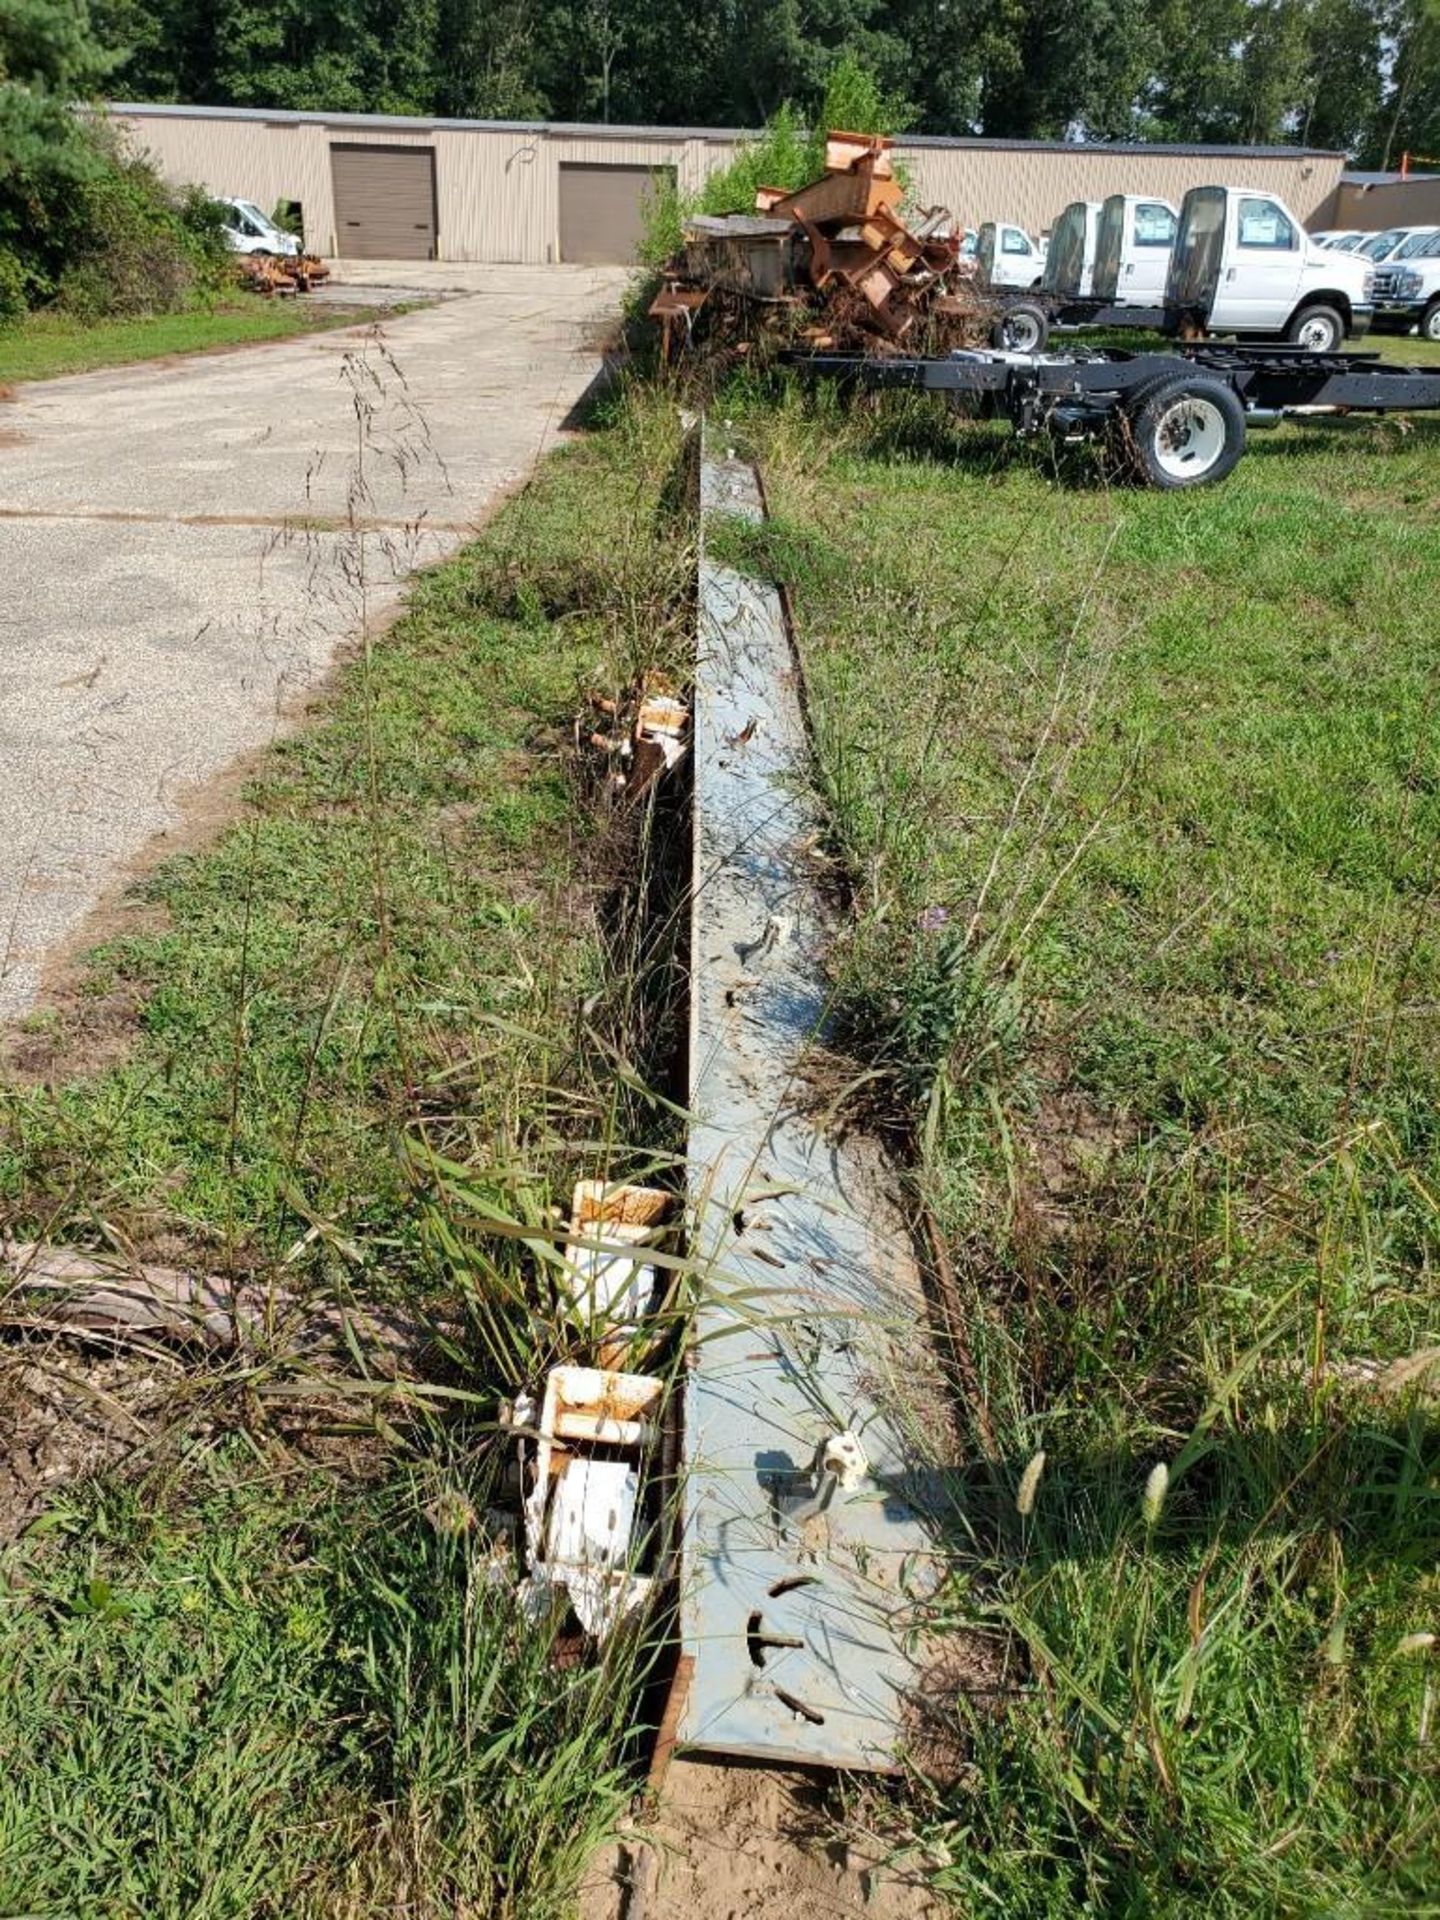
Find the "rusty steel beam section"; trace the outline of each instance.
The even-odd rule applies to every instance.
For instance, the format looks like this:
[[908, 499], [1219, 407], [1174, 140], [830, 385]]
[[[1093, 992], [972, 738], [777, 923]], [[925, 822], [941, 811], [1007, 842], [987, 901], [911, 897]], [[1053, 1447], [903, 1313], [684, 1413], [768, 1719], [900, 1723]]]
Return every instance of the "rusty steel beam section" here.
[[867, 1769], [893, 1768], [918, 1680], [919, 1616], [939, 1565], [923, 1495], [935, 1483], [911, 1436], [911, 1416], [931, 1393], [923, 1298], [912, 1244], [878, 1152], [864, 1139], [835, 1140], [816, 1119], [826, 1103], [812, 1068], [829, 996], [825, 955], [833, 929], [817, 880], [821, 818], [810, 795], [798, 667], [776, 590], [706, 557], [718, 516], [764, 519], [758, 477], [747, 463], [701, 449], [701, 547], [694, 727], [694, 813], [688, 1183], [694, 1252], [705, 1280], [686, 1398], [686, 1497], [682, 1563], [682, 1654], [694, 1662], [678, 1735], [683, 1746], [780, 1762]]

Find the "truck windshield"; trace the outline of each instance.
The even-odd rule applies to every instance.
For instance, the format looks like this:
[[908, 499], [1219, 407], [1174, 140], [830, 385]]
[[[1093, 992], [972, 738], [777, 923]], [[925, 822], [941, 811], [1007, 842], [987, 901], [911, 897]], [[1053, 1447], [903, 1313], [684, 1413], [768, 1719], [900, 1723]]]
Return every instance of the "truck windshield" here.
[[1083, 276], [1088, 209], [1085, 203], [1072, 203], [1061, 215], [1055, 226], [1047, 254], [1044, 280], [1047, 288], [1072, 297], [1079, 292]]
[[1121, 262], [1123, 226], [1125, 206], [1123, 196], [1110, 196], [1103, 205], [1097, 232], [1094, 272], [1094, 291], [1102, 298], [1113, 299], [1118, 289]]
[[1386, 258], [1405, 237], [1405, 228], [1391, 228], [1369, 237], [1355, 250], [1375, 262]]
[[1225, 222], [1226, 200], [1224, 188], [1197, 188], [1185, 195], [1167, 286], [1166, 299], [1182, 306], [1208, 306], [1218, 277]]
[[1430, 230], [1412, 234], [1397, 248], [1394, 259], [1403, 260], [1426, 254], [1430, 249], [1440, 230]]

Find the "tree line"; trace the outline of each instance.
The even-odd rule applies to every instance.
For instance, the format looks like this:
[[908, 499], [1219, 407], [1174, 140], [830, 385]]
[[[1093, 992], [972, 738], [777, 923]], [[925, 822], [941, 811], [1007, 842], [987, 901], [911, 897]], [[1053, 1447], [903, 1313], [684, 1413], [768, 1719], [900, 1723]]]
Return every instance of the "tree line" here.
[[1347, 151], [1362, 165], [1396, 166], [1402, 153], [1440, 157], [1440, 0], [705, 0], [232, 0], [92, 0], [96, 37], [117, 56], [108, 81], [112, 96], [147, 100], [473, 117], [757, 127], [788, 99], [803, 113], [817, 109], [828, 70], [844, 48], [859, 57], [902, 111], [905, 131], [942, 135], [1308, 144]]

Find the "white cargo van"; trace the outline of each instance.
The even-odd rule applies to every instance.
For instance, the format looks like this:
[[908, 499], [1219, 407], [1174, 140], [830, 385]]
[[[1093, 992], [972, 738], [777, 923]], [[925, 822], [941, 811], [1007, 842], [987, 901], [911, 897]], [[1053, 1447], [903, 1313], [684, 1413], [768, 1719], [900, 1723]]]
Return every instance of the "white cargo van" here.
[[220, 197], [217, 202], [222, 210], [225, 240], [232, 250], [239, 253], [271, 255], [286, 258], [297, 257], [301, 250], [300, 242], [294, 235], [284, 232], [253, 202], [238, 198]]

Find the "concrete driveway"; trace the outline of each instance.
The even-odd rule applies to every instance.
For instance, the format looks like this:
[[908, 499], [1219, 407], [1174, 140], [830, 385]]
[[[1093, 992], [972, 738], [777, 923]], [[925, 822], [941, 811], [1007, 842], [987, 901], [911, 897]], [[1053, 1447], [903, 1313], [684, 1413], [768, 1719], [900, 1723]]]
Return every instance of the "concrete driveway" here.
[[186, 801], [238, 756], [272, 739], [331, 662], [338, 642], [393, 609], [406, 574], [461, 544], [498, 498], [532, 468], [599, 367], [598, 332], [615, 309], [626, 275], [614, 269], [425, 268], [369, 262], [346, 278], [443, 294], [439, 304], [388, 320], [378, 340], [354, 329], [230, 354], [157, 363], [29, 385], [0, 410], [0, 532], [5, 564], [0, 624], [0, 1020], [14, 1020], [37, 1002], [48, 965], [83, 929], [88, 914], [182, 818]]

